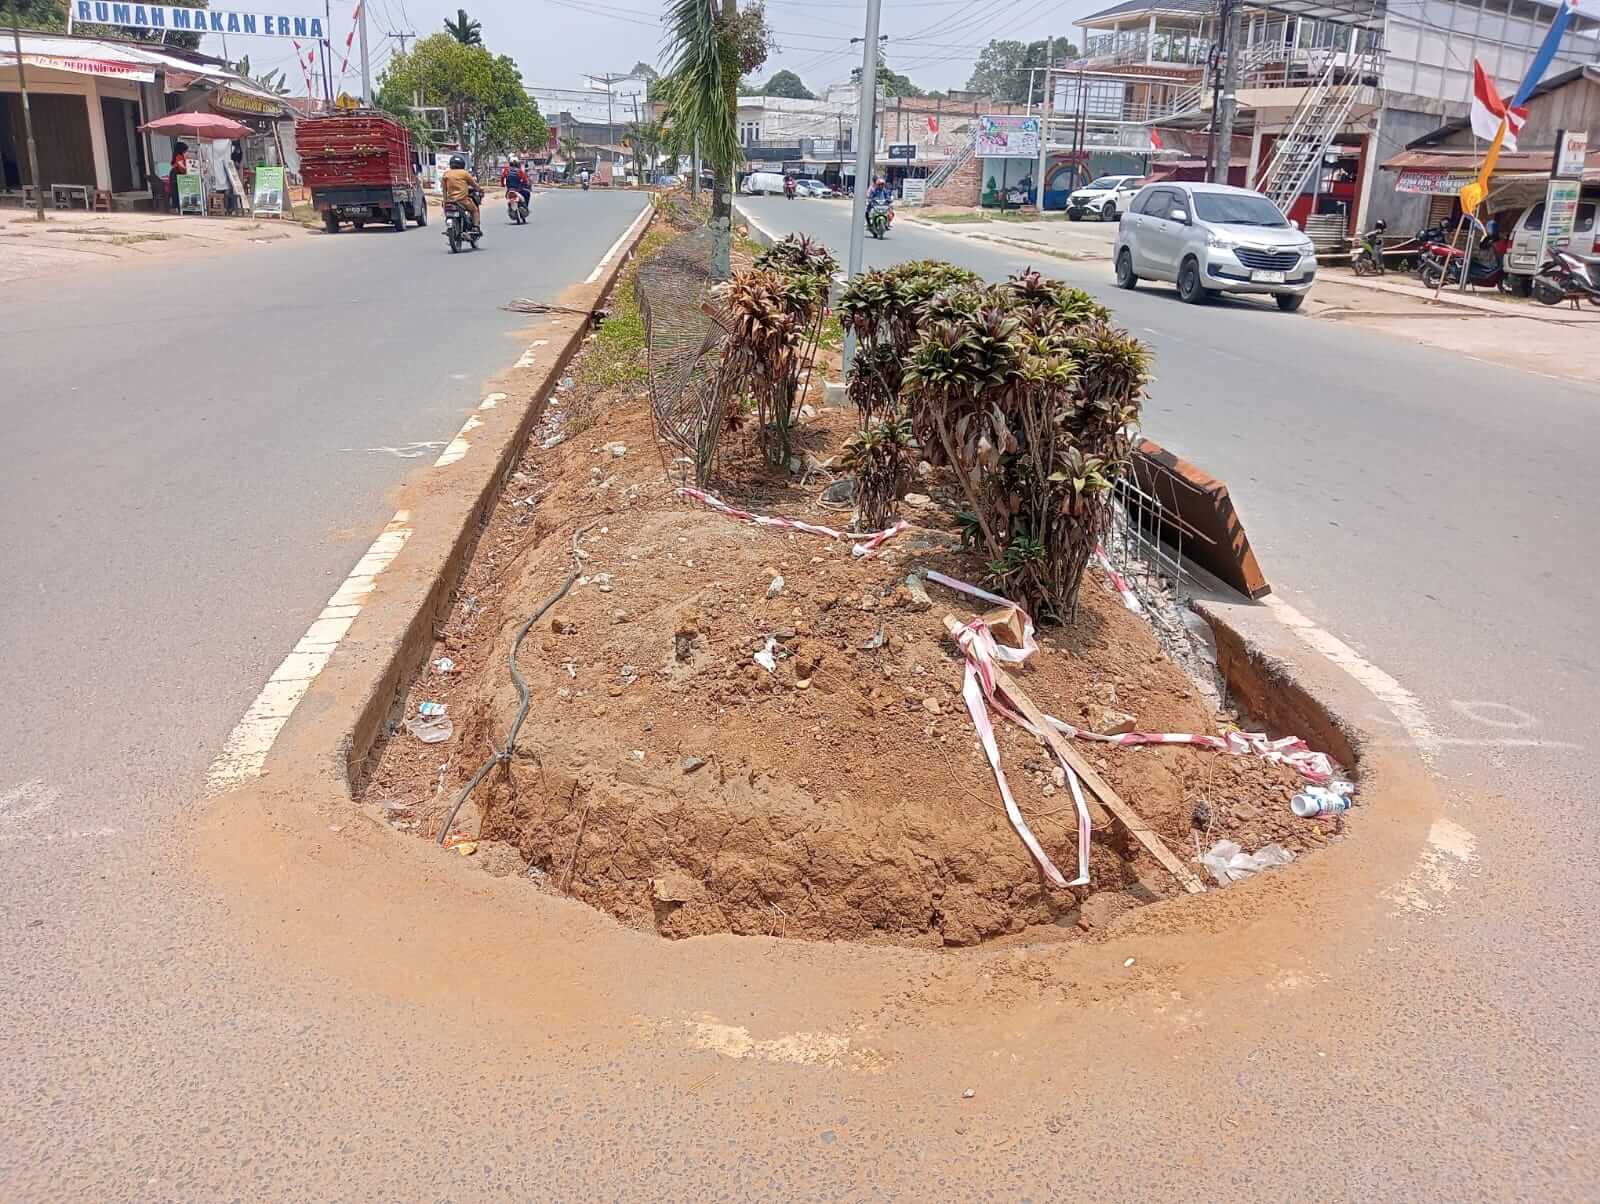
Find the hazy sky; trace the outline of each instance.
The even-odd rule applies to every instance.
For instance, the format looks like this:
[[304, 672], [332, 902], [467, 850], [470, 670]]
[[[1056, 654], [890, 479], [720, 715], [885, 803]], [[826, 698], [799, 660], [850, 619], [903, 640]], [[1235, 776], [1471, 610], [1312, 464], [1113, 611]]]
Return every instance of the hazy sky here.
[[[432, 33], [464, 2], [470, 16], [482, 24], [486, 45], [517, 60], [526, 82], [576, 87], [583, 72], [625, 71], [640, 59], [656, 65], [661, 51], [660, 4], [649, 0], [433, 0], [368, 0], [370, 45], [376, 70], [398, 44], [386, 36], [390, 31]], [[883, 0], [882, 31], [890, 36], [885, 51], [889, 64], [924, 88], [963, 87], [979, 48], [991, 38], [1037, 39], [1050, 34], [1077, 37], [1071, 19], [1111, 3], [1086, 0]], [[780, 68], [795, 70], [814, 91], [843, 78], [860, 62], [861, 49], [848, 43], [864, 26], [865, 0], [766, 0], [768, 19], [782, 48], [761, 71], [763, 77]], [[232, 38], [227, 51], [233, 58], [248, 52], [254, 68], [285, 68], [295, 91], [303, 91], [291, 46], [282, 39]], [[213, 8], [296, 13], [321, 12], [317, 0], [211, 0]], [[332, 0], [333, 68], [339, 69], [355, 6], [352, 0]], [[354, 51], [345, 86], [355, 92], [360, 80]], [[203, 48], [220, 54], [219, 40], [211, 35]]]

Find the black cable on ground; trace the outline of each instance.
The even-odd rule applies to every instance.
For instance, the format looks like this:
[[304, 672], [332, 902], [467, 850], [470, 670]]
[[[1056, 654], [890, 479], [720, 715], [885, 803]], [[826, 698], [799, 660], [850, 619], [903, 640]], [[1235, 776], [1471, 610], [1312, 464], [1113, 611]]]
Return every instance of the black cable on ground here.
[[509, 673], [519, 696], [519, 705], [503, 748], [496, 749], [471, 777], [458, 795], [435, 842], [442, 846], [460, 809], [475, 788], [495, 765], [509, 762], [514, 754], [517, 737], [530, 707], [530, 691], [517, 665], [517, 658], [521, 643], [534, 624], [567, 595], [582, 571], [582, 562], [579, 553], [579, 540], [598, 519], [577, 528], [572, 537], [574, 567], [560, 587], [535, 610], [519, 628], [512, 643], [508, 659]]

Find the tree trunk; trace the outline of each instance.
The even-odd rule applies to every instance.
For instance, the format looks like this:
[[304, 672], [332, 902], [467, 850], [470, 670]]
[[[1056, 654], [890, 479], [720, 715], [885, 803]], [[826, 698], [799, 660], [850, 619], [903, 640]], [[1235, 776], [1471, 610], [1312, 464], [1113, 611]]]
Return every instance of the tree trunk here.
[[[728, 280], [731, 275], [731, 233], [734, 168], [732, 163], [719, 165], [716, 172], [712, 208], [711, 226], [713, 234], [711, 274], [714, 280]], [[724, 26], [724, 36], [729, 36], [737, 17], [736, 0], [721, 0], [721, 14]], [[730, 77], [727, 87], [730, 115], [737, 115], [738, 80], [736, 76]]]

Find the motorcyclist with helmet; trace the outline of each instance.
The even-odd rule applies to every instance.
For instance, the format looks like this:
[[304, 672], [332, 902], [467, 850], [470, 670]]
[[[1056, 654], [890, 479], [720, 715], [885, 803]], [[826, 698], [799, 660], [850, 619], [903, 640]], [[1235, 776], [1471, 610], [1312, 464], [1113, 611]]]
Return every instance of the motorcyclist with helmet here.
[[521, 194], [524, 205], [531, 205], [531, 181], [517, 158], [513, 157], [508, 162], [504, 184], [508, 191], [514, 191]]
[[445, 200], [460, 205], [470, 218], [473, 230], [481, 232], [478, 198], [482, 195], [481, 188], [472, 173], [466, 169], [466, 162], [461, 154], [453, 154], [449, 161], [449, 168], [441, 175], [441, 187]]

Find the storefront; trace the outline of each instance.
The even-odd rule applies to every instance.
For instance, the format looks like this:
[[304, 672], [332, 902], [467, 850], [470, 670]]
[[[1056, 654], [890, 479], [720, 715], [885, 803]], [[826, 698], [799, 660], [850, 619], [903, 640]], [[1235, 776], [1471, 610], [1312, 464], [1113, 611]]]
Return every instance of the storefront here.
[[[119, 208], [148, 206], [163, 190], [162, 181], [171, 159], [171, 140], [141, 132], [140, 126], [171, 111], [209, 109], [250, 125], [257, 134], [244, 162], [281, 162], [294, 168], [292, 113], [276, 98], [208, 56], [148, 44], [51, 34], [24, 33], [21, 37], [21, 68], [25, 70], [41, 181], [51, 200], [57, 193], [86, 206], [97, 202]], [[16, 50], [8, 39], [0, 44], [0, 203], [21, 204], [32, 192]]]

